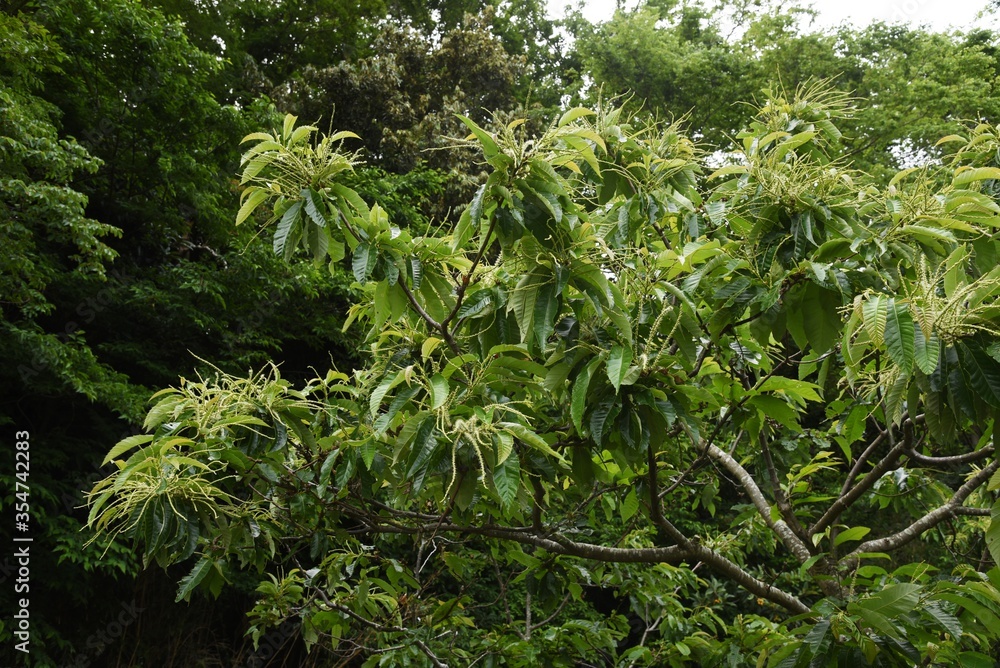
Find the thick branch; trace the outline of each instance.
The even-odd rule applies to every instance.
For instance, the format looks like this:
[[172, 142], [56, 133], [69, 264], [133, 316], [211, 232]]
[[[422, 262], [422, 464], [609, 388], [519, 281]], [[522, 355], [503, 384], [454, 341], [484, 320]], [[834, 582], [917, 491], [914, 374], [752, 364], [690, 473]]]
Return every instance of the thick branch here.
[[689, 427], [684, 425], [689, 437], [694, 445], [701, 451], [713, 459], [721, 463], [726, 470], [737, 479], [757, 509], [762, 518], [769, 528], [777, 535], [788, 550], [803, 563], [810, 559], [812, 555], [807, 547], [795, 534], [783, 519], [773, 520], [770, 505], [760, 490], [751, 474], [730, 455], [714, 445], [707, 445], [705, 441], [696, 437]]
[[927, 466], [946, 466], [973, 462], [987, 457], [994, 452], [994, 447], [991, 445], [978, 450], [960, 455], [948, 456], [927, 456], [919, 453], [912, 449], [906, 452], [908, 457], [918, 463]]
[[[466, 526], [450, 524], [442, 524], [419, 527], [383, 526], [371, 526], [370, 530], [383, 533], [417, 534], [433, 528], [439, 531], [478, 535], [513, 541], [522, 544], [536, 546], [552, 553], [613, 563], [662, 563], [675, 564], [684, 562], [701, 561], [755, 595], [775, 603], [795, 614], [807, 613], [810, 609], [797, 598], [757, 579], [726, 558], [707, 548], [682, 537], [687, 546], [678, 546], [646, 548], [619, 548], [576, 542], [557, 534], [540, 536], [531, 531], [495, 526]], [[681, 535], [677, 529], [673, 527], [673, 535]]]
[[[965, 512], [960, 508], [971, 493], [986, 482], [1000, 466], [1000, 462], [996, 461], [978, 472], [959, 488], [947, 503], [926, 514], [902, 530], [889, 536], [864, 542], [845, 558], [846, 566], [853, 567], [857, 562], [861, 553], [878, 552], [888, 552], [899, 548], [917, 538], [924, 532], [944, 521], [960, 514], [980, 514], [976, 512]], [[967, 511], [979, 510], [971, 508]]]
[[755, 578], [736, 564], [721, 555], [706, 547], [698, 544], [692, 544], [690, 548], [692, 553], [692, 557], [704, 562], [715, 571], [727, 577], [738, 585], [756, 595], [779, 605], [795, 614], [804, 614], [809, 612], [810, 608], [797, 598], [786, 592]]

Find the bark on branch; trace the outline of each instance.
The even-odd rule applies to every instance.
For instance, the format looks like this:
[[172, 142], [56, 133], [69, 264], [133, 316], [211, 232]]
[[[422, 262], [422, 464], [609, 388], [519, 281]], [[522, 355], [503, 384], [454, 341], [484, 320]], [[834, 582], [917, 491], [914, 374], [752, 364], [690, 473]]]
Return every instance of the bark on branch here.
[[961, 486], [947, 503], [929, 512], [902, 530], [889, 536], [864, 542], [842, 560], [841, 564], [853, 569], [858, 564], [860, 554], [874, 552], [890, 552], [903, 546], [920, 536], [924, 532], [957, 515], [970, 514], [980, 514], [976, 512], [966, 512], [980, 509], [962, 509], [962, 505], [971, 493], [988, 481], [1000, 466], [1000, 462], [995, 461], [985, 468], [979, 471]]

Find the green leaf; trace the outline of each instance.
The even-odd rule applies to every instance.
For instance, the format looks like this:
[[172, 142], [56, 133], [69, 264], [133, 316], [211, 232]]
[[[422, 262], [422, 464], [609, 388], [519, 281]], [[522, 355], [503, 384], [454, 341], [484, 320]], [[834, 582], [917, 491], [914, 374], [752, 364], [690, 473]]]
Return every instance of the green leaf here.
[[122, 454], [138, 446], [147, 444], [153, 440], [154, 435], [133, 435], [122, 440], [111, 449], [102, 462], [102, 466], [108, 464]]
[[365, 242], [362, 242], [355, 248], [352, 260], [352, 268], [355, 279], [360, 283], [367, 282], [377, 262], [377, 250]]
[[961, 668], [995, 668], [996, 662], [988, 656], [977, 652], [967, 651], [959, 654], [958, 658]]
[[806, 401], [821, 401], [821, 397], [817, 392], [818, 386], [810, 382], [798, 380], [781, 376], [769, 376], [761, 385], [759, 389], [761, 393], [776, 391], [784, 392], [788, 397], [797, 403], [802, 404]]
[[990, 524], [985, 534], [985, 540], [989, 551], [995, 563], [1000, 563], [1000, 501], [996, 501], [991, 508], [991, 519]]
[[582, 117], [587, 116], [595, 115], [595, 112], [589, 109], [581, 107], [575, 107], [568, 110], [562, 115], [557, 123], [557, 127], [563, 127], [572, 122]]
[[764, 416], [775, 420], [787, 428], [797, 433], [804, 431], [798, 422], [798, 413], [785, 401], [778, 397], [760, 395], [750, 399], [747, 403], [758, 409]]
[[606, 424], [616, 400], [615, 396], [608, 396], [597, 404], [594, 408], [590, 420], [590, 425], [591, 436], [595, 443], [601, 444], [604, 436]]
[[922, 606], [922, 610], [933, 619], [947, 632], [954, 638], [960, 638], [963, 632], [963, 628], [957, 617], [952, 614], [945, 611], [938, 601], [926, 601]]
[[834, 546], [838, 546], [846, 542], [860, 540], [872, 530], [869, 527], [857, 526], [845, 530], [838, 533], [836, 538], [834, 541]]
[[432, 407], [432, 411], [441, 407], [447, 399], [450, 391], [448, 380], [440, 374], [435, 374], [430, 380], [430, 392]]
[[897, 303], [892, 297], [888, 301], [885, 334], [885, 343], [888, 354], [899, 367], [908, 375], [913, 368], [915, 344], [914, 324], [907, 304]]
[[179, 589], [176, 597], [175, 602], [188, 601], [193, 590], [206, 578], [215, 563], [207, 557], [203, 557], [198, 560], [193, 568], [179, 583]]
[[623, 522], [628, 522], [635, 514], [639, 507], [639, 503], [634, 485], [629, 491], [619, 508], [621, 516]]
[[469, 118], [458, 113], [457, 116], [470, 130], [473, 136], [478, 139], [483, 149], [485, 157], [489, 160], [498, 154], [501, 151], [491, 135]]
[[870, 338], [875, 345], [883, 345], [887, 319], [888, 305], [888, 300], [882, 295], [871, 295], [862, 305], [864, 326]]
[[482, 215], [486, 191], [486, 184], [483, 184], [477, 191], [469, 206], [470, 222], [473, 233], [478, 229]]
[[966, 185], [973, 182], [985, 180], [1000, 180], [1000, 169], [992, 167], [981, 167], [979, 168], [972, 168], [964, 169], [958, 172], [953, 179], [953, 186], [959, 186]]
[[252, 188], [247, 190], [250, 194], [239, 210], [236, 219], [236, 225], [242, 224], [253, 212], [259, 205], [267, 199], [270, 193], [266, 190], [261, 188]]
[[326, 227], [327, 223], [326, 219], [323, 213], [323, 203], [318, 193], [310, 188], [302, 189], [302, 194], [305, 205], [305, 212], [314, 223], [320, 227]]
[[584, 432], [582, 421], [586, 405], [586, 399], [589, 386], [593, 371], [598, 363], [601, 361], [601, 357], [595, 357], [588, 365], [584, 367], [578, 375], [573, 384], [571, 400], [571, 418], [578, 434], [582, 435]]
[[518, 490], [520, 485], [520, 470], [519, 461], [516, 453], [510, 453], [508, 457], [494, 467], [493, 474], [493, 481], [499, 496], [505, 507], [509, 507], [512, 502], [516, 499]]
[[529, 446], [548, 456], [555, 458], [563, 465], [568, 466], [568, 464], [560, 454], [551, 448], [551, 446], [533, 431], [524, 425], [519, 423], [505, 422], [500, 422], [497, 427], [504, 429]]
[[496, 441], [496, 458], [497, 464], [503, 463], [513, 450], [513, 437], [508, 432], [498, 432], [494, 434]]
[[464, 298], [462, 306], [456, 315], [459, 319], [479, 316], [490, 313], [493, 309], [494, 305], [494, 292], [490, 289], [483, 289], [472, 293]]
[[915, 608], [919, 600], [920, 593], [923, 589], [922, 585], [914, 583], [898, 583], [889, 586], [874, 595], [856, 602], [859, 607], [892, 618], [907, 614]]
[[369, 438], [360, 444], [359, 449], [366, 468], [370, 470], [377, 450], [377, 445], [374, 439]]
[[559, 312], [559, 300], [558, 287], [555, 282], [550, 282], [543, 285], [538, 289], [535, 301], [533, 319], [534, 337], [540, 348], [545, 351], [549, 337], [554, 333], [555, 320]]
[[960, 343], [957, 347], [961, 361], [962, 370], [968, 379], [971, 386], [983, 401], [994, 407], [1000, 407], [1000, 365], [988, 355], [978, 348]]
[[285, 255], [286, 247], [289, 237], [301, 211], [303, 202], [300, 200], [294, 203], [286, 210], [277, 226], [274, 236], [273, 243], [273, 249], [275, 253], [280, 256]]
[[406, 478], [413, 483], [414, 493], [418, 492], [422, 486], [425, 474], [435, 452], [439, 446], [434, 418], [428, 417], [422, 421], [414, 437], [409, 456]]
[[850, 608], [851, 612], [857, 613], [869, 628], [888, 637], [900, 637], [905, 633], [895, 625], [884, 615], [874, 611], [858, 606], [854, 606]]
[[980, 624], [992, 634], [993, 638], [1000, 638], [1000, 620], [995, 613], [985, 606], [977, 601], [967, 596], [952, 591], [948, 591], [943, 593], [937, 594], [937, 598], [953, 603], [963, 608], [969, 612], [975, 621]]
[[607, 365], [607, 373], [609, 378], [617, 393], [632, 361], [632, 350], [617, 344], [613, 345], [608, 358]]
[[914, 356], [917, 367], [926, 375], [932, 374], [937, 367], [939, 359], [940, 349], [940, 342], [936, 332], [932, 332], [929, 338], [926, 338], [921, 327], [915, 327], [914, 330]]

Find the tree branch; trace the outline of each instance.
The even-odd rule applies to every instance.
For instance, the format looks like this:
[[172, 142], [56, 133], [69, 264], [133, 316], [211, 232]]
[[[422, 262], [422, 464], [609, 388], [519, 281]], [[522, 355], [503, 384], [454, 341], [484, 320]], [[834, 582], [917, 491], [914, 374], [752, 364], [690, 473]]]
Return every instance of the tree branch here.
[[899, 548], [917, 538], [925, 531], [932, 528], [938, 524], [957, 515], [978, 515], [981, 509], [964, 509], [970, 512], [960, 510], [964, 502], [972, 492], [988, 481], [1000, 466], [1000, 461], [995, 461], [978, 472], [959, 488], [947, 503], [926, 514], [902, 530], [892, 535], [864, 542], [841, 561], [851, 569], [858, 563], [860, 553], [877, 552], [888, 552]]
[[358, 622], [375, 630], [382, 632], [400, 633], [409, 636], [409, 640], [415, 644], [428, 658], [436, 668], [449, 668], [430, 649], [424, 642], [419, 639], [412, 637], [412, 630], [401, 627], [386, 625], [369, 620], [350, 609], [331, 600], [322, 589], [316, 588], [316, 593], [322, 598], [325, 605], [342, 613]]
[[896, 462], [903, 453], [911, 448], [913, 437], [913, 423], [909, 421], [903, 423], [904, 431], [903, 440], [896, 444], [873, 468], [859, 483], [845, 493], [842, 493], [809, 530], [810, 536], [823, 531], [835, 521], [840, 515], [845, 510], [863, 494], [871, 488]]
[[927, 466], [945, 466], [973, 462], [985, 458], [994, 453], [994, 447], [991, 445], [978, 450], [960, 455], [948, 456], [928, 456], [920, 454], [913, 449], [908, 450], [905, 454], [911, 459], [920, 464]]
[[812, 555], [810, 551], [800, 538], [795, 534], [783, 519], [776, 520], [772, 518], [770, 505], [760, 490], [752, 476], [731, 456], [714, 445], [707, 445], [704, 440], [697, 438], [688, 426], [682, 423], [690, 439], [697, 449], [722, 464], [725, 469], [737, 479], [757, 509], [759, 514], [770, 529], [777, 535], [788, 550], [802, 563], [806, 562]]

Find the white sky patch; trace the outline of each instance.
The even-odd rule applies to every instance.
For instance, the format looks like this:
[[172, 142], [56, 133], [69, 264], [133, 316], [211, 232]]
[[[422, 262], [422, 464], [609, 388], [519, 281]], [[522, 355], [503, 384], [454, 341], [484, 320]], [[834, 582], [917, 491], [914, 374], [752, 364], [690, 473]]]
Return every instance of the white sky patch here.
[[[974, 27], [986, 27], [996, 24], [996, 16], [979, 17], [980, 12], [988, 5], [987, 0], [816, 0], [811, 4], [821, 14], [811, 28], [815, 30], [836, 26], [846, 21], [862, 27], [876, 21], [925, 25], [936, 31], [944, 31], [952, 29], [967, 30]], [[606, 21], [611, 18], [616, 7], [616, 0], [583, 0], [583, 15], [592, 22]], [[569, 3], [565, 0], [548, 0], [548, 10], [551, 17], [564, 17], [565, 8]], [[639, 3], [635, 0], [626, 0], [623, 4], [629, 10]]]

